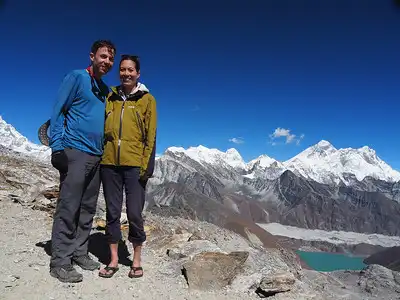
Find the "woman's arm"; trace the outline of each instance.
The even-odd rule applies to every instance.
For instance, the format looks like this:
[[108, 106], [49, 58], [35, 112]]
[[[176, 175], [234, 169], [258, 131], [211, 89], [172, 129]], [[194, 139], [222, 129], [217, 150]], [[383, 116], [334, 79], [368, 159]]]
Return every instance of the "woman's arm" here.
[[155, 159], [156, 146], [157, 124], [157, 117], [156, 100], [152, 95], [148, 94], [149, 96], [149, 101], [145, 116], [145, 121], [146, 141], [142, 166], [141, 169], [141, 176], [142, 180], [146, 180], [151, 177], [152, 177], [154, 169]]

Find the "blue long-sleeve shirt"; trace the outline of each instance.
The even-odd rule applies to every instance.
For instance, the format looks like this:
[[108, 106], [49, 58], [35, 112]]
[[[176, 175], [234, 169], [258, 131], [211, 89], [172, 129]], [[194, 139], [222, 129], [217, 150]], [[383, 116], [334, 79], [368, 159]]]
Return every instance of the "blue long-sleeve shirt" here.
[[108, 88], [102, 81], [99, 86], [96, 81], [84, 70], [75, 70], [66, 75], [58, 91], [56, 102], [53, 108], [50, 124], [50, 138], [49, 145], [53, 152], [69, 147], [77, 149], [95, 155], [102, 155], [103, 151], [105, 111], [105, 99], [108, 92]]

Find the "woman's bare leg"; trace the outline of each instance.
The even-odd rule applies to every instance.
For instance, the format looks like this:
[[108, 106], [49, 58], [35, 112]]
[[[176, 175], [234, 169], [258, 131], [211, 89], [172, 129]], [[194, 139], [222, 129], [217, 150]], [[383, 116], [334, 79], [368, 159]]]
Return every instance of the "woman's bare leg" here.
[[[111, 260], [109, 264], [107, 265], [110, 267], [117, 267], [118, 265], [118, 243], [114, 243], [116, 244], [110, 244]], [[100, 270], [101, 275], [102, 274], [110, 274], [114, 271], [110, 270], [106, 271], [104, 268]]]
[[[133, 262], [132, 267], [135, 268], [141, 267], [141, 258], [142, 244], [132, 244], [134, 250], [133, 257]], [[131, 270], [131, 274], [134, 275], [138, 276], [139, 275], [143, 275], [143, 270], [139, 270], [135, 269], [135, 272], [132, 268]]]

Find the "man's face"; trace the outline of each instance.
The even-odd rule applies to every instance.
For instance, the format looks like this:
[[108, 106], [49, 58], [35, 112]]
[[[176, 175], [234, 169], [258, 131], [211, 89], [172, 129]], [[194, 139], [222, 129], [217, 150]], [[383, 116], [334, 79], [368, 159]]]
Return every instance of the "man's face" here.
[[109, 72], [113, 66], [114, 62], [114, 54], [115, 54], [113, 50], [108, 48], [109, 47], [102, 47], [98, 49], [96, 53], [90, 53], [90, 57], [94, 71], [101, 76], [102, 76]]

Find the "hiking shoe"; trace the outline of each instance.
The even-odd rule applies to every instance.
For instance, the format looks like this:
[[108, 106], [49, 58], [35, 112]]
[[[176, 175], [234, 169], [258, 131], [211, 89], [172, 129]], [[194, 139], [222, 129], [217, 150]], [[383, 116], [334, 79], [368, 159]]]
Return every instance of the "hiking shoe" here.
[[64, 265], [66, 266], [56, 267], [52, 267], [50, 270], [50, 275], [55, 278], [62, 282], [74, 283], [81, 282], [83, 279], [83, 275], [76, 271], [72, 265]]
[[100, 269], [100, 263], [94, 261], [88, 254], [77, 257], [75, 257], [72, 259], [74, 263], [81, 267], [82, 269], [87, 270], [93, 271], [97, 269]]

